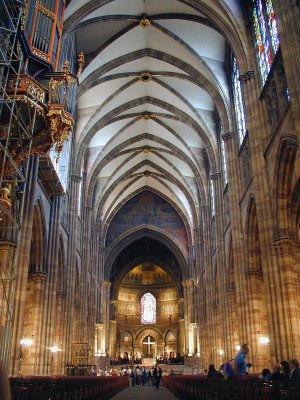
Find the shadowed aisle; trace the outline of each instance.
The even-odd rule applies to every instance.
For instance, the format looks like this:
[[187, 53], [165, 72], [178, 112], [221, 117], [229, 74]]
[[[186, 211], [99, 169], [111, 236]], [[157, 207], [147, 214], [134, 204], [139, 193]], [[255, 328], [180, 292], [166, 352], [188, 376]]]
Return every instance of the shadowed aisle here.
[[140, 400], [176, 400], [177, 398], [163, 386], [158, 389], [152, 386], [133, 386], [125, 389], [112, 398], [111, 400], [132, 400], [136, 398]]

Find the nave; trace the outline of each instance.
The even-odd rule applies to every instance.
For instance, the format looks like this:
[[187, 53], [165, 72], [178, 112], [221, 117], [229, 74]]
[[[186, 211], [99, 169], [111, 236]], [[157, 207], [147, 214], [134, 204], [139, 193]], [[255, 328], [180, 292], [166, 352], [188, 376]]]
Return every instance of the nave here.
[[[255, 378], [265, 369], [300, 358], [300, 95], [299, 0], [0, 0], [0, 361], [22, 395], [29, 390], [43, 391], [41, 381], [50, 391], [65, 392], [67, 398], [91, 398], [90, 392], [104, 390], [114, 396], [114, 383], [121, 391], [129, 382], [112, 376], [111, 367], [126, 365], [177, 365], [203, 372], [213, 364], [217, 368], [235, 357], [244, 345], [248, 347], [247, 361]], [[108, 375], [95, 376], [95, 371], [108, 368]]]
[[157, 389], [153, 386], [131, 386], [118, 393], [117, 395], [111, 398], [111, 400], [131, 400], [135, 399], [144, 400], [176, 400], [177, 398], [168, 390], [162, 385]]

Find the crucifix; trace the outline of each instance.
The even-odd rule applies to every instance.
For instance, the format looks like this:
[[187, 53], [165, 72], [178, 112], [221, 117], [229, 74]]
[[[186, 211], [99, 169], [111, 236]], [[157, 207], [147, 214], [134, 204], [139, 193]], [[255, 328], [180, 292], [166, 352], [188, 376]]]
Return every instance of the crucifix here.
[[148, 347], [148, 356], [151, 357], [151, 344], [155, 344], [155, 342], [151, 342], [150, 336], [149, 335], [146, 342], [143, 342], [144, 345], [145, 343]]

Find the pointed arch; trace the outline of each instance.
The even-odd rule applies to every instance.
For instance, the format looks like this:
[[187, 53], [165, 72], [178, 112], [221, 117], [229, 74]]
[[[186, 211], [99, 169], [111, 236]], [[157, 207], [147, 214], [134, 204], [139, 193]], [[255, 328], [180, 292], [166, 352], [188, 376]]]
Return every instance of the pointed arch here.
[[45, 257], [46, 253], [46, 243], [47, 245], [46, 234], [45, 219], [42, 201], [39, 198], [34, 208], [33, 224], [31, 241], [30, 256], [29, 269], [29, 273], [40, 272], [46, 273], [47, 271], [46, 261]]
[[255, 197], [251, 194], [248, 206], [247, 219], [246, 225], [247, 255], [247, 263], [245, 269], [245, 273], [252, 272], [256, 271], [257, 273], [262, 274], [262, 266], [260, 244], [259, 235], [258, 220], [257, 215], [256, 202]]
[[296, 155], [298, 148], [297, 138], [293, 135], [288, 135], [281, 138], [277, 155], [277, 164], [275, 170], [275, 183], [276, 181], [274, 197], [276, 199], [275, 208], [277, 227], [275, 234], [278, 238], [288, 236], [292, 233], [293, 222], [291, 218], [291, 205], [292, 185], [292, 181], [294, 169]]
[[230, 235], [227, 254], [228, 254], [227, 259], [227, 265], [226, 284], [226, 290], [229, 292], [235, 292], [236, 290], [235, 276], [234, 263], [233, 245], [232, 238], [232, 234], [230, 234]]

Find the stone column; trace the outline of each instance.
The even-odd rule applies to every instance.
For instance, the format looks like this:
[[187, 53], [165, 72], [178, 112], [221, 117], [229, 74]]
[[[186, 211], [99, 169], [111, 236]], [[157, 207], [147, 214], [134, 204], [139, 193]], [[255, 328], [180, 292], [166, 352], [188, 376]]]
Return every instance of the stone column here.
[[195, 352], [194, 333], [191, 324], [193, 322], [194, 315], [193, 292], [193, 280], [186, 280], [182, 282], [184, 293], [184, 309], [185, 331], [185, 352], [189, 354], [189, 355], [193, 355]]
[[76, 263], [77, 232], [78, 209], [79, 199], [79, 190], [82, 177], [71, 173], [70, 178], [70, 191], [69, 214], [69, 234], [67, 258], [66, 288], [67, 292], [65, 312], [64, 318], [62, 352], [64, 364], [71, 364], [71, 349], [73, 341], [72, 335], [74, 320], [74, 307], [75, 285]]
[[34, 211], [34, 199], [36, 188], [39, 160], [39, 156], [32, 156], [29, 161], [27, 179], [24, 192], [23, 207], [21, 221], [21, 230], [17, 246], [15, 262], [16, 266], [16, 271], [15, 292], [13, 310], [12, 343], [11, 363], [10, 364], [10, 374], [14, 375], [18, 374], [21, 366], [20, 363], [20, 341], [23, 336], [23, 328], [25, 308], [26, 304], [27, 284], [32, 232], [32, 228]]
[[223, 197], [222, 176], [220, 172], [216, 172], [210, 177], [214, 184], [215, 198], [215, 208], [216, 230], [216, 249], [217, 271], [217, 276], [219, 293], [214, 295], [218, 295], [219, 302], [216, 306], [216, 327], [215, 325], [217, 344], [217, 352], [225, 349], [225, 339], [222, 333], [226, 331], [228, 321], [228, 317], [225, 306], [226, 302], [226, 258], [224, 240], [224, 220]]
[[[83, 272], [80, 284], [81, 288], [81, 293], [87, 293], [87, 276], [90, 271], [91, 273], [91, 268], [89, 246], [89, 242], [90, 234], [89, 236], [90, 227], [90, 223], [92, 207], [87, 205], [82, 207], [82, 226], [83, 224], [82, 233], [82, 258], [84, 261], [84, 265]], [[88, 296], [83, 296], [82, 294], [80, 301], [80, 317], [79, 334], [78, 341], [85, 343], [89, 342], [89, 330], [86, 325], [87, 321], [88, 311], [88, 307], [91, 307], [88, 304]], [[92, 287], [89, 289], [92, 290]]]
[[282, 338], [281, 357], [288, 360], [300, 353], [300, 345], [299, 340], [300, 334], [299, 311], [299, 295], [300, 281], [299, 260], [295, 256], [296, 252], [300, 253], [300, 245], [299, 241], [288, 237], [284, 237], [275, 241], [274, 244], [278, 257], [279, 264], [277, 273], [280, 278], [280, 285], [282, 293], [281, 303], [277, 306], [281, 308], [284, 318], [281, 322], [286, 331], [286, 336]]
[[277, 272], [278, 261], [273, 244], [274, 236], [274, 217], [272, 205], [273, 203], [271, 196], [268, 176], [264, 154], [266, 143], [269, 133], [269, 129], [262, 113], [262, 107], [259, 99], [260, 93], [260, 87], [257, 75], [252, 71], [248, 71], [240, 77], [243, 86], [248, 119], [249, 137], [249, 141], [253, 174], [253, 183], [254, 183], [260, 245], [263, 275], [263, 292], [270, 335], [270, 343], [271, 357], [273, 362], [278, 362], [277, 357], [281, 358], [284, 356], [282, 344], [286, 337], [286, 330], [285, 323], [280, 321], [285, 321], [285, 316], [281, 307], [283, 299], [281, 288], [281, 283], [278, 279], [278, 270]]
[[105, 351], [106, 355], [110, 355], [110, 338], [109, 334], [110, 334], [109, 330], [110, 326], [110, 291], [111, 283], [107, 281], [103, 281], [101, 291], [102, 291], [101, 316], [101, 323], [102, 321], [104, 327], [105, 341]]
[[43, 317], [43, 312], [45, 288], [47, 279], [47, 273], [36, 271], [28, 276], [26, 305], [25, 310], [26, 318], [24, 322], [23, 333], [26, 338], [31, 338], [33, 341], [32, 345], [27, 353], [26, 358], [23, 353], [21, 369], [21, 374], [34, 375], [38, 375], [42, 372], [39, 369], [39, 362], [42, 355], [41, 353], [44, 349], [42, 345], [42, 326], [41, 321]]
[[236, 346], [240, 345], [238, 328], [237, 313], [236, 294], [235, 290], [227, 290], [226, 295], [227, 297], [226, 302], [227, 304], [228, 322], [226, 334], [225, 349], [225, 353], [228, 357], [228, 359], [232, 359], [237, 351]]
[[[57, 306], [57, 284], [58, 264], [59, 242], [60, 205], [60, 197], [53, 197], [51, 204], [48, 249], [47, 263], [48, 277], [47, 287], [45, 297], [45, 305], [43, 313], [43, 318], [41, 319], [42, 325], [42, 335], [43, 339], [41, 345], [43, 350], [41, 352], [42, 356], [40, 361], [41, 367], [39, 373], [42, 375], [52, 373], [61, 373], [64, 371], [57, 370], [57, 361], [54, 369], [53, 361], [54, 363], [54, 358], [49, 349], [52, 347], [56, 347], [60, 349], [61, 343], [56, 341], [55, 329], [56, 327], [56, 318], [59, 318]], [[55, 361], [59, 358], [55, 357]], [[60, 314], [62, 311], [60, 308]]]
[[[237, 154], [237, 136], [236, 132], [227, 132], [221, 136], [223, 141], [224, 141], [228, 179], [228, 188], [232, 231], [232, 245], [234, 260], [234, 274], [236, 289], [235, 295], [236, 299], [236, 311], [237, 315], [236, 322], [236, 329], [238, 333], [237, 344], [241, 344], [247, 341], [247, 333], [246, 329], [247, 323], [246, 313], [245, 284], [244, 266], [246, 257], [244, 246], [244, 228], [242, 224], [242, 215], [241, 215], [239, 202], [241, 193], [240, 192], [240, 188], [242, 187], [241, 174], [239, 171], [239, 166]], [[229, 295], [230, 299], [228, 305], [228, 312], [230, 316], [231, 297], [234, 295]]]
[[15, 278], [14, 262], [14, 258], [16, 246], [15, 242], [4, 240], [0, 240], [0, 280], [1, 284], [0, 291], [0, 359], [8, 369], [10, 354], [11, 328], [11, 323], [12, 319], [10, 307], [14, 299], [14, 284], [12, 280]]
[[210, 230], [209, 205], [202, 205], [200, 210], [201, 214], [201, 226], [200, 224], [202, 242], [201, 243], [201, 269], [199, 279], [201, 289], [199, 316], [200, 349], [201, 356], [200, 358], [201, 368], [207, 368], [208, 361], [212, 346], [212, 318], [210, 298], [210, 283], [211, 259]]
[[248, 343], [251, 350], [251, 360], [250, 360], [253, 365], [253, 370], [258, 371], [262, 370], [269, 360], [264, 357], [258, 342], [259, 336], [268, 336], [263, 327], [263, 309], [262, 295], [263, 277], [261, 267], [256, 269], [250, 269], [245, 272], [247, 285], [248, 303], [248, 331], [249, 329], [248, 338]]

